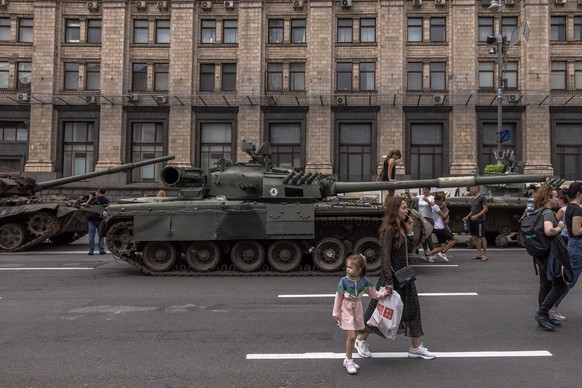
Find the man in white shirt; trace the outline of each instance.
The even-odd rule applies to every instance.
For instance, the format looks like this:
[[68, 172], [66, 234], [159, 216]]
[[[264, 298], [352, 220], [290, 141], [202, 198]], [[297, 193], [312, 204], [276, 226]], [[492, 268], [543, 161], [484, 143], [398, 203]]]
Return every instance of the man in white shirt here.
[[448, 230], [445, 226], [443, 219], [448, 216], [448, 209], [443, 211], [442, 207], [445, 199], [444, 195], [439, 193], [435, 195], [434, 204], [432, 207], [432, 215], [434, 222], [434, 228], [433, 233], [435, 234], [440, 245], [440, 246], [430, 253], [435, 254], [447, 263], [449, 261], [445, 253], [451, 248], [456, 245], [458, 241], [458, 237]]
[[[434, 222], [432, 216], [432, 207], [434, 203], [434, 196], [430, 194], [431, 188], [429, 187], [422, 187], [422, 195], [418, 197], [418, 209], [421, 216], [424, 217], [434, 228]], [[434, 261], [435, 257], [430, 254], [434, 249], [434, 245], [431, 234], [423, 243], [423, 247], [425, 259], [429, 261]]]

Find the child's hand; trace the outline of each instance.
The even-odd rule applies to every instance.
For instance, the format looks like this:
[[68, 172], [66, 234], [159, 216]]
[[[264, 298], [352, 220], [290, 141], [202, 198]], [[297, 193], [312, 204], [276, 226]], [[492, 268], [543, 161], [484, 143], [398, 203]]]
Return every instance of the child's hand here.
[[340, 318], [336, 316], [333, 316], [333, 318], [337, 325], [341, 324], [340, 323]]

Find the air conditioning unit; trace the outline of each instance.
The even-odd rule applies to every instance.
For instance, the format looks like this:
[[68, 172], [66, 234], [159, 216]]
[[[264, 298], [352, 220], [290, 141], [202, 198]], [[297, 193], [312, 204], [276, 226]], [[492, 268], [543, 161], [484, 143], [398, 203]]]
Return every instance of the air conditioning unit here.
[[416, 6], [421, 6], [422, 4], [422, 0], [413, 0], [413, 5]]
[[168, 8], [168, 2], [166, 1], [158, 1], [157, 4], [158, 9], [163, 10], [167, 10]]
[[89, 96], [85, 96], [85, 100], [87, 104], [95, 104], [97, 101], [97, 96], [91, 95], [87, 95]]
[[29, 99], [29, 95], [26, 93], [18, 93], [16, 97], [18, 102], [27, 102]]
[[482, 6], [489, 6], [491, 4], [491, 0], [482, 0]]
[[435, 0], [435, 4], [437, 5], [441, 5], [442, 6], [446, 4], [446, 0]]
[[8, 3], [8, 0], [0, 0], [0, 7], [7, 7]]
[[129, 95], [128, 93], [128, 98], [131, 102], [135, 102], [139, 101], [139, 95], [134, 93], [130, 93]]
[[555, 3], [559, 5], [563, 5], [566, 4], [566, 0], [555, 0]]
[[146, 9], [147, 7], [147, 2], [145, 1], [137, 1], [136, 3], [136, 7], [139, 9]]
[[207, 10], [212, 8], [212, 2], [210, 1], [202, 1], [201, 3], [201, 7], [202, 9], [206, 9]]
[[436, 94], [432, 96], [433, 103], [436, 105], [442, 105], [444, 102], [446, 95], [442, 94]]
[[304, 4], [304, 1], [302, 0], [293, 0], [293, 7], [296, 8], [303, 8]]
[[169, 101], [168, 100], [167, 96], [163, 95], [157, 95], [159, 96], [155, 96], [155, 99], [156, 103], [161, 104], [165, 104]]
[[520, 95], [516, 94], [512, 94], [508, 95], [508, 101], [514, 103], [515, 103], [520, 99]]
[[234, 7], [234, 1], [224, 1], [224, 7], [227, 9], [233, 9]]
[[351, 7], [352, 5], [352, 0], [341, 0], [341, 6], [347, 8], [347, 7]]
[[512, 6], [515, 5], [515, 0], [505, 0], [505, 4], [508, 5]]
[[91, 1], [87, 2], [87, 8], [91, 11], [97, 11], [98, 9], [98, 2], [96, 1]]
[[346, 105], [346, 98], [343, 96], [337, 96], [336, 99], [336, 104], [339, 105]]

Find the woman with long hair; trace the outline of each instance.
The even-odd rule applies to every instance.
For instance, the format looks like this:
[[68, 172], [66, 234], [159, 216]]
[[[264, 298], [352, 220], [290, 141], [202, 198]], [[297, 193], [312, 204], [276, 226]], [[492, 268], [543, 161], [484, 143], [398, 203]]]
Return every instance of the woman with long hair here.
[[[400, 150], [396, 149], [391, 150], [383, 162], [383, 166], [382, 170], [378, 176], [376, 180], [385, 181], [395, 181], [395, 177], [396, 165], [397, 161], [402, 157]], [[389, 189], [384, 201], [384, 206], [386, 206], [389, 200], [394, 197], [395, 191], [394, 189]]]
[[[411, 338], [411, 346], [408, 353], [408, 358], [416, 358], [431, 359], [436, 357], [424, 347], [420, 339], [423, 335], [420, 306], [418, 295], [414, 282], [411, 282], [404, 287], [400, 287], [392, 274], [407, 265], [407, 248], [412, 246], [413, 233], [412, 228], [413, 219], [407, 215], [409, 210], [405, 200], [400, 197], [394, 197], [388, 201], [382, 223], [379, 229], [379, 233], [382, 247], [382, 264], [378, 282], [376, 286], [376, 291], [384, 285], [389, 295], [394, 289], [400, 294], [403, 304], [403, 311], [398, 333]], [[366, 325], [364, 331], [360, 333], [355, 344], [356, 349], [362, 357], [372, 357], [366, 340], [371, 332], [386, 338], [377, 328]], [[364, 317], [365, 323], [369, 320], [377, 306], [377, 301], [371, 300]]]

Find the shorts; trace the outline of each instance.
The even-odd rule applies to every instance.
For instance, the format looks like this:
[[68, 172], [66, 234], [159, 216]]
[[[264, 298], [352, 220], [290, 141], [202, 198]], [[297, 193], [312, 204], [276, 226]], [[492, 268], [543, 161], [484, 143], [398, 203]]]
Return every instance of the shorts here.
[[471, 220], [469, 225], [470, 233], [472, 236], [481, 237], [479, 238], [485, 237], [484, 226], [484, 221], [473, 221]]
[[454, 234], [448, 230], [446, 229], [434, 229], [433, 232], [437, 238], [438, 242], [441, 244], [445, 244], [452, 240], [454, 238]]

